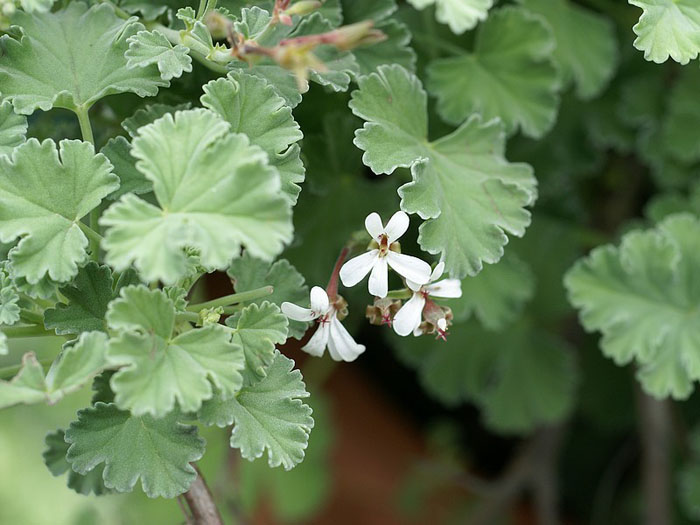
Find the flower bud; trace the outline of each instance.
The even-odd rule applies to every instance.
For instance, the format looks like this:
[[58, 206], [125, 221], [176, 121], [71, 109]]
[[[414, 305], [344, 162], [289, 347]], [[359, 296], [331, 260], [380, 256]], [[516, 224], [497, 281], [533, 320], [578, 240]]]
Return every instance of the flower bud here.
[[375, 298], [373, 305], [368, 305], [366, 311], [366, 316], [371, 324], [379, 326], [386, 324], [391, 325], [394, 317], [402, 305], [401, 300], [393, 299], [386, 297], [388, 298]]
[[322, 2], [315, 0], [301, 0], [285, 10], [284, 14], [291, 16], [297, 15], [300, 16], [304, 16], [310, 14], [318, 9], [322, 6]]
[[374, 28], [374, 22], [370, 20], [341, 27], [331, 32], [327, 33], [324, 43], [330, 44], [341, 50], [346, 51], [362, 46], [374, 44], [386, 40], [386, 35], [381, 31]]
[[2, 15], [9, 17], [13, 15], [16, 12], [16, 8], [14, 4], [10, 2], [11, 3], [5, 3], [2, 7]]
[[224, 311], [223, 307], [215, 307], [217, 308], [204, 309], [199, 312], [199, 320], [198, 324], [201, 326], [205, 326], [218, 323]]
[[232, 25], [232, 21], [219, 12], [215, 10], [207, 13], [204, 21], [207, 28], [208, 28], [211, 35], [215, 40], [219, 40], [227, 38]]

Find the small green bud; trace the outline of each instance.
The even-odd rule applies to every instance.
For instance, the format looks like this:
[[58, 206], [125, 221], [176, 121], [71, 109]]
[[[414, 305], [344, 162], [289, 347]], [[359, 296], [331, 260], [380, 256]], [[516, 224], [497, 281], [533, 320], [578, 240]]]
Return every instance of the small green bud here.
[[322, 7], [322, 2], [315, 0], [302, 0], [294, 4], [284, 11], [284, 14], [291, 16], [297, 15], [302, 16], [308, 15]]

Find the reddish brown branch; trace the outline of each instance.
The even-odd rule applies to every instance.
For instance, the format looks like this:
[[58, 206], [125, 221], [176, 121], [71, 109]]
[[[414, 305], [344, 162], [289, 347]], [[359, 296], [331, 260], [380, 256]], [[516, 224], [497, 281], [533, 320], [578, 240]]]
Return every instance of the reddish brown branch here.
[[223, 525], [223, 522], [209, 489], [199, 469], [195, 465], [194, 467], [197, 472], [197, 477], [188, 490], [183, 496], [191, 512], [191, 522], [195, 525]]

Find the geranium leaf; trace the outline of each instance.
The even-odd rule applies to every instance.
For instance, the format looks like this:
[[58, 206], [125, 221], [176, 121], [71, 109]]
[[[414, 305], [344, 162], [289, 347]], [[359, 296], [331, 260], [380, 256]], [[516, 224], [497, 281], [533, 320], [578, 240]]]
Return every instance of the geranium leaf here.
[[556, 44], [551, 31], [541, 18], [520, 8], [509, 7], [497, 10], [478, 29], [473, 53], [436, 60], [428, 68], [428, 89], [438, 97], [438, 112], [445, 121], [454, 124], [459, 124], [473, 113], [479, 113], [487, 120], [500, 117], [509, 133], [519, 128], [528, 136], [538, 138], [548, 132], [555, 123], [558, 106], [558, 72], [550, 58]]
[[221, 78], [208, 83], [203, 88], [205, 93], [201, 98], [202, 105], [217, 113], [231, 125], [230, 131], [247, 135], [251, 143], [258, 146], [266, 152], [270, 164], [278, 169], [282, 183], [282, 189], [294, 205], [301, 190], [299, 186], [304, 180], [305, 171], [300, 156], [300, 150], [298, 142], [304, 137], [284, 99], [262, 78], [235, 71], [226, 78]]
[[[273, 286], [273, 293], [254, 302], [259, 305], [265, 302], [273, 303], [280, 307], [283, 302], [290, 302], [299, 305], [309, 298], [309, 290], [304, 278], [294, 266], [284, 259], [279, 260], [272, 264], [255, 258], [246, 253], [240, 258], [232, 261], [227, 272], [233, 283], [234, 288], [237, 293], [249, 291], [266, 286]], [[289, 336], [300, 340], [308, 328], [308, 323], [289, 320]]]
[[279, 306], [264, 301], [261, 305], [253, 304], [246, 307], [240, 314], [227, 319], [226, 324], [233, 329], [233, 342], [242, 348], [245, 356], [244, 380], [246, 385], [250, 385], [266, 377], [268, 367], [272, 364], [275, 357], [275, 345], [286, 343], [288, 328], [287, 317], [281, 313]]
[[66, 459], [66, 456], [70, 445], [65, 442], [65, 432], [60, 429], [47, 435], [45, 439], [45, 443], [47, 447], [42, 454], [47, 467], [54, 476], [59, 476], [68, 472], [68, 487], [80, 494], [87, 495], [93, 493], [98, 496], [112, 492], [104, 486], [104, 482], [102, 478], [104, 467], [98, 467], [83, 475], [74, 472]]
[[[556, 41], [556, 46], [553, 53], [555, 63], [559, 67], [564, 87], [574, 82], [576, 86], [576, 93], [580, 98], [587, 99], [598, 96], [612, 78], [617, 64], [618, 50], [613, 24], [607, 19], [575, 4], [569, 0], [519, 0], [527, 9], [542, 16], [550, 25]], [[582, 49], [587, 50], [583, 54]]]
[[131, 155], [131, 145], [127, 139], [121, 136], [109, 140], [105, 146], [99, 152], [106, 156], [113, 166], [114, 173], [119, 177], [120, 183], [119, 188], [107, 197], [113, 201], [128, 193], [141, 194], [152, 191], [152, 184], [136, 167], [136, 160]]
[[142, 108], [137, 110], [133, 115], [122, 122], [122, 128], [133, 138], [137, 136], [139, 129], [154, 122], [165, 115], [185, 110], [190, 109], [191, 103], [185, 103], [177, 105], [158, 104], [149, 104]]
[[0, 242], [11, 242], [21, 237], [19, 244], [11, 250], [10, 257], [14, 274], [26, 278], [29, 283], [36, 284], [47, 274], [53, 281], [66, 282], [77, 274], [79, 264], [86, 260], [88, 239], [81, 230], [81, 220], [107, 196], [118, 187], [118, 178], [111, 172], [112, 166], [102, 154], [95, 154], [91, 144], [74, 140], [62, 140], [57, 147], [51, 139], [40, 143], [34, 138], [15, 149], [11, 158], [0, 156], [0, 220]]
[[222, 427], [234, 424], [231, 440], [231, 447], [240, 449], [243, 457], [252, 460], [261, 457], [267, 449], [269, 466], [276, 467], [282, 465], [287, 471], [302, 461], [314, 421], [311, 415], [312, 409], [300, 400], [309, 396], [298, 370], [293, 370], [294, 362], [276, 351], [272, 365], [267, 370], [267, 376], [256, 384], [243, 388], [233, 399], [225, 400], [218, 397], [204, 404], [199, 414], [200, 420], [209, 425], [215, 424]]
[[488, 15], [488, 11], [492, 6], [495, 0], [408, 0], [416, 9], [422, 9], [434, 4], [436, 5], [436, 19], [442, 23], [447, 24], [454, 33], [460, 34], [476, 26], [478, 22], [486, 19]]
[[657, 63], [663, 63], [670, 57], [677, 62], [685, 64], [697, 57], [700, 52], [700, 5], [692, 0], [629, 0], [629, 4], [640, 7], [643, 11], [638, 23], [632, 28], [637, 36], [634, 42], [634, 47], [643, 52], [645, 59]]
[[197, 249], [201, 266], [209, 270], [226, 268], [232, 259], [240, 255], [242, 246], [258, 257], [269, 260], [279, 254], [292, 235], [290, 202], [281, 193], [280, 177], [276, 169], [267, 165], [267, 156], [260, 148], [250, 145], [245, 135], [229, 133], [229, 125], [209, 110], [197, 109], [167, 115], [140, 130], [133, 142], [132, 155], [138, 159], [137, 167], [153, 184], [158, 207], [131, 194], [123, 196], [104, 213], [100, 223], [107, 227], [104, 245], [107, 261], [118, 270], [123, 270], [133, 263], [147, 281], [160, 280], [167, 284], [173, 284], [188, 273], [187, 257], [183, 249], [187, 247]]
[[107, 347], [107, 336], [100, 332], [90, 332], [82, 334], [74, 344], [70, 343], [65, 345], [61, 354], [54, 363], [49, 374], [45, 377], [42, 365], [36, 360], [35, 354], [29, 353], [23, 357], [22, 367], [16, 376], [10, 381], [0, 381], [0, 409], [19, 404], [29, 404], [41, 402], [56, 403], [69, 394], [79, 389], [89, 382], [106, 367], [105, 354]]
[[131, 492], [139, 478], [144, 492], [150, 497], [173, 498], [185, 492], [197, 475], [190, 463], [201, 459], [205, 448], [205, 441], [198, 436], [196, 427], [184, 425], [178, 422], [178, 413], [172, 413], [158, 420], [148, 416], [138, 417], [118, 409], [115, 405], [98, 402], [94, 406], [78, 412], [78, 420], [72, 423], [65, 434], [65, 439], [70, 445], [66, 458], [75, 472], [84, 475], [104, 464], [103, 480], [106, 487], [121, 492]]
[[158, 67], [162, 79], [168, 81], [174, 78], [179, 78], [183, 73], [192, 71], [192, 60], [189, 54], [189, 48], [180, 44], [173, 46], [164, 35], [156, 30], [151, 31], [140, 31], [127, 40], [129, 47], [125, 54], [127, 61], [127, 67], [131, 69], [148, 67], [154, 64]]
[[700, 223], [694, 216], [680, 214], [665, 219], [656, 229], [630, 232], [624, 236], [619, 247], [608, 245], [597, 248], [587, 257], [576, 264], [566, 276], [565, 281], [572, 304], [579, 309], [581, 322], [588, 331], [599, 331], [603, 336], [600, 343], [603, 353], [620, 365], [634, 361], [639, 365], [638, 378], [646, 391], [659, 398], [669, 396], [678, 399], [688, 398], [693, 389], [693, 381], [700, 379], [700, 361], [697, 350], [700, 339], [699, 319], [695, 307], [700, 296], [700, 287], [693, 275], [700, 262], [699, 255]]
[[129, 286], [122, 290], [119, 298], [111, 303], [107, 315], [107, 321], [111, 328], [122, 332], [120, 336], [111, 340], [107, 356], [109, 364], [122, 367], [112, 378], [110, 383], [118, 406], [137, 416], [149, 414], [159, 418], [174, 410], [176, 401], [184, 412], [193, 412], [199, 409], [203, 400], [211, 398], [214, 393], [212, 383], [225, 396], [230, 397], [241, 388], [243, 380], [241, 373], [245, 362], [242, 348], [231, 342], [231, 331], [216, 323], [172, 337], [175, 317], [175, 304], [161, 290], [150, 290], [144, 286]]
[[5, 325], [12, 325], [19, 321], [20, 317], [19, 297], [18, 292], [8, 272], [6, 263], [0, 263], [0, 324]]
[[[6, 35], [0, 39], [5, 51], [0, 57], [0, 94], [13, 102], [16, 111], [21, 114], [31, 114], [37, 109], [48, 110], [54, 107], [70, 109], [87, 108], [103, 97], [118, 93], [131, 92], [143, 97], [155, 95], [161, 86], [167, 86], [168, 82], [162, 80], [156, 66], [133, 70], [127, 68], [124, 54], [127, 49], [127, 39], [145, 27], [133, 19], [125, 21], [116, 15], [112, 6], [102, 3], [89, 8], [83, 2], [71, 2], [65, 9], [52, 13], [17, 14], [14, 22], [22, 27], [23, 34], [19, 41]], [[50, 53], [40, 52], [41, 49], [51, 49]]]
[[22, 144], [25, 140], [28, 125], [26, 117], [15, 113], [11, 102], [7, 101], [3, 101], [0, 105], [0, 156], [6, 155], [10, 155], [14, 148]]
[[503, 254], [503, 247], [507, 242], [506, 232], [521, 237], [530, 221], [530, 214], [525, 208], [533, 203], [536, 197], [536, 181], [529, 166], [522, 164], [509, 164], [504, 157], [505, 139], [502, 125], [496, 121], [483, 123], [479, 116], [472, 116], [455, 132], [432, 143], [427, 142], [427, 97], [417, 78], [399, 66], [381, 66], [377, 73], [359, 80], [360, 90], [353, 92], [350, 106], [355, 114], [367, 121], [364, 127], [356, 132], [355, 144], [364, 151], [363, 161], [376, 173], [391, 173], [398, 167], [410, 167], [414, 180], [400, 188], [401, 208], [408, 213], [417, 213], [426, 221], [420, 228], [419, 244], [430, 253], [441, 254], [451, 275], [457, 277], [476, 274], [481, 270], [483, 262], [496, 263]]
[[54, 4], [55, 0], [19, 0], [22, 9], [27, 12], [44, 12], [49, 11]]

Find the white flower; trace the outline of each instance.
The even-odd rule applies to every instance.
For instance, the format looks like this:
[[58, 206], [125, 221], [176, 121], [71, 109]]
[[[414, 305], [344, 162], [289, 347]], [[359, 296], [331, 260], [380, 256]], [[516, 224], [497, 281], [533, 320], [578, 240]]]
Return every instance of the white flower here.
[[368, 285], [369, 291], [372, 295], [382, 298], [386, 297], [388, 292], [388, 266], [406, 279], [417, 283], [424, 284], [428, 282], [430, 275], [430, 266], [425, 262], [417, 258], [392, 251], [391, 246], [408, 230], [409, 220], [407, 213], [400, 211], [393, 215], [384, 228], [381, 218], [377, 213], [370, 214], [365, 221], [366, 229], [376, 243], [378, 247], [354, 258], [345, 263], [340, 271], [340, 279], [346, 287], [352, 287], [361, 281], [367, 274], [371, 272]]
[[[393, 328], [398, 335], [406, 336], [412, 333], [419, 335], [423, 334], [420, 328], [423, 310], [429, 297], [450, 298], [459, 298], [462, 294], [460, 281], [456, 279], [446, 279], [434, 282], [441, 277], [445, 267], [444, 262], [440, 262], [435, 268], [430, 276], [429, 283], [422, 285], [407, 279], [407, 283], [413, 294], [410, 300], [406, 302], [393, 319]], [[442, 318], [437, 321], [437, 328], [443, 332], [447, 329], [447, 320]]]
[[310, 302], [311, 308], [303, 308], [297, 305], [287, 302], [282, 303], [281, 310], [290, 319], [305, 322], [316, 320], [319, 325], [314, 335], [302, 349], [312, 355], [321, 357], [327, 347], [333, 360], [338, 361], [354, 361], [359, 355], [365, 351], [365, 346], [356, 343], [337, 317], [338, 312], [335, 305], [330, 303], [328, 295], [322, 287], [314, 286], [310, 293]]

